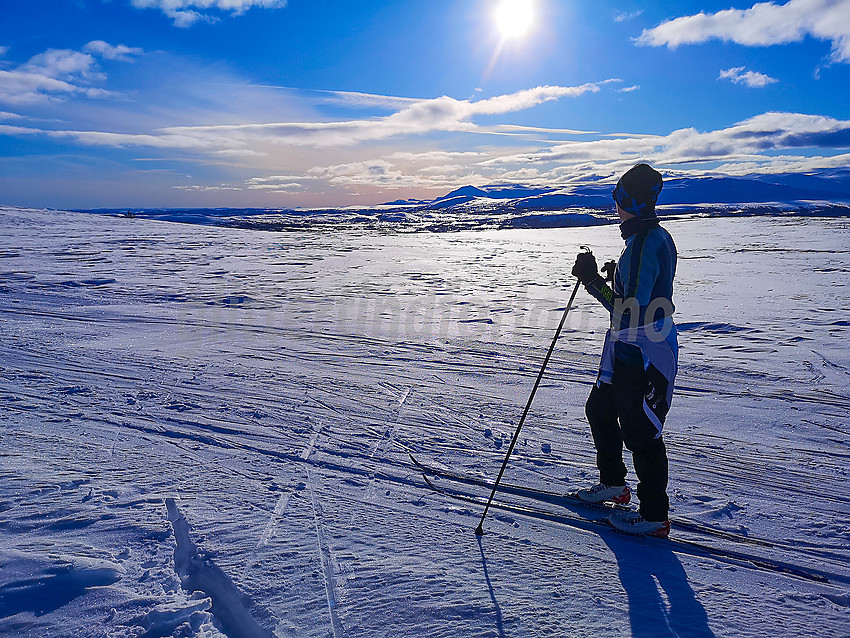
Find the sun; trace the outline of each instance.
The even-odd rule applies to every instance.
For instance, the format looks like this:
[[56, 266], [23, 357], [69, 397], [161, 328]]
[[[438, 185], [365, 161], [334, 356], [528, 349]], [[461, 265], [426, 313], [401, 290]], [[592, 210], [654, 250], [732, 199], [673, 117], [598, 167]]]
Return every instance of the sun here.
[[534, 4], [533, 0], [501, 0], [495, 12], [495, 18], [496, 24], [503, 38], [508, 39], [519, 38], [528, 32], [534, 21]]

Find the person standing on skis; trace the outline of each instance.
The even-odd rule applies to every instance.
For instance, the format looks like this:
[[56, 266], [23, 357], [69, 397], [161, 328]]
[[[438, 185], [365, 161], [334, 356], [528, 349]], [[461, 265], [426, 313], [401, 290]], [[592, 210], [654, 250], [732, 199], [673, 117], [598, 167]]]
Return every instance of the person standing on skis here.
[[677, 257], [676, 247], [669, 233], [659, 225], [655, 207], [663, 182], [661, 175], [647, 164], [637, 164], [620, 178], [612, 194], [621, 221], [620, 228], [626, 246], [615, 266], [613, 262], [605, 268], [612, 286], [599, 274], [594, 256], [588, 252], [578, 254], [572, 273], [611, 314], [611, 327], [606, 335], [599, 375], [586, 404], [586, 414], [596, 449], [600, 483], [577, 493], [578, 498], [591, 503], [611, 502], [623, 504], [630, 502], [631, 493], [626, 481], [627, 470], [623, 460], [623, 445], [631, 451], [638, 480], [637, 494], [640, 504], [639, 511], [615, 512], [610, 521], [615, 528], [631, 534], [665, 537], [669, 534], [668, 461], [661, 431], [671, 402], [678, 357], [677, 331], [672, 319], [673, 310], [672, 293]]

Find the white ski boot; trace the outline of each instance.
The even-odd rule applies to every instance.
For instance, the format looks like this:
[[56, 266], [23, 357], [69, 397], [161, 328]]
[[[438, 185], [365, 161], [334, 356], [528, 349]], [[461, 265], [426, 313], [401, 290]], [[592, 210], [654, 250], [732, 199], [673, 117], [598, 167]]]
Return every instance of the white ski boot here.
[[632, 511], [627, 512], [618, 512], [609, 517], [610, 524], [616, 529], [627, 534], [643, 536], [650, 536], [662, 538], [667, 538], [670, 530], [670, 521], [647, 521], [638, 512]]
[[578, 499], [588, 503], [596, 504], [606, 502], [611, 502], [623, 505], [629, 503], [631, 495], [630, 489], [627, 485], [613, 486], [600, 483], [587, 489], [579, 490], [576, 494]]

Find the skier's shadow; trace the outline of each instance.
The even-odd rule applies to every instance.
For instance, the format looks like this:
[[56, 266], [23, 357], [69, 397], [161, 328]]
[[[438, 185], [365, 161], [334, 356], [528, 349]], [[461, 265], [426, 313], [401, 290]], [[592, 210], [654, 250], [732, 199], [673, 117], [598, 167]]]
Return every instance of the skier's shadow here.
[[619, 577], [628, 599], [631, 634], [634, 638], [654, 638], [675, 637], [714, 638], [714, 634], [708, 624], [708, 617], [704, 608], [697, 600], [681, 563], [672, 550], [661, 543], [645, 545], [638, 541], [613, 534], [603, 534], [602, 538], [614, 554], [618, 563]]

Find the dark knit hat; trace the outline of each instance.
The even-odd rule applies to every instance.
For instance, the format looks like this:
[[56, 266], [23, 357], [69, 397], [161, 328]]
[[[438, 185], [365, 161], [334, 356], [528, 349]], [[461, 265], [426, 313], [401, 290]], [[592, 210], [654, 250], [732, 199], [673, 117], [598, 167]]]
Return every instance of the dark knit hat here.
[[615, 201], [622, 209], [631, 214], [640, 217], [655, 217], [655, 206], [660, 192], [663, 186], [662, 176], [647, 164], [642, 163], [634, 166], [622, 176], [613, 192], [613, 197]]

